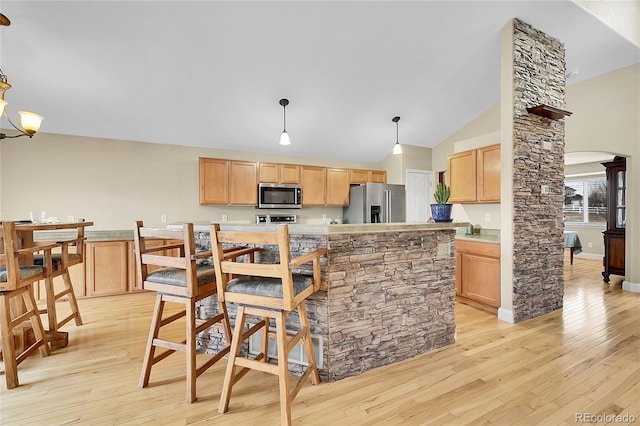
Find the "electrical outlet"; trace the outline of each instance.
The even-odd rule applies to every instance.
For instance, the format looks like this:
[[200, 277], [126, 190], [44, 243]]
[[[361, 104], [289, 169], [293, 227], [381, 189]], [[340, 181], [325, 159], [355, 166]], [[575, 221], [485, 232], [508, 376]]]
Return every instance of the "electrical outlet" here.
[[542, 145], [542, 149], [547, 150], [551, 150], [552, 148], [552, 143], [548, 141], [543, 141]]
[[228, 216], [227, 214], [223, 214], [222, 216], [222, 220], [223, 222], [227, 222], [228, 220]]
[[161, 215], [161, 223], [166, 223], [167, 221], [167, 216], [165, 215]]
[[491, 221], [491, 217], [490, 213], [485, 213], [485, 220], [486, 222], [490, 222]]
[[550, 189], [548, 185], [541, 185], [541, 194], [548, 194], [550, 193]]
[[592, 242], [588, 242], [587, 247], [589, 248], [593, 248], [593, 244]]
[[324, 220], [326, 220], [326, 213], [323, 213], [322, 218]]
[[67, 222], [71, 223], [75, 222], [75, 217], [73, 215], [69, 215], [67, 218]]

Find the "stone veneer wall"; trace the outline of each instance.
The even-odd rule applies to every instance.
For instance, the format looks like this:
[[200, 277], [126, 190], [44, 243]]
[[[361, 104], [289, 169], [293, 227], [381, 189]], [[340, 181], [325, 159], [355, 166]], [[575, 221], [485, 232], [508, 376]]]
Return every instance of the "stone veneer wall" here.
[[444, 231], [418, 231], [358, 234], [329, 234], [329, 284], [328, 313], [330, 329], [328, 379], [335, 380], [359, 374], [367, 370], [418, 355], [455, 342], [455, 229]]
[[[514, 23], [514, 43], [513, 154], [513, 307], [514, 321], [519, 322], [545, 314], [563, 306], [564, 283], [563, 276], [563, 208], [564, 186], [564, 121], [545, 118], [528, 113], [526, 108], [543, 104], [563, 109], [565, 97], [565, 59], [564, 44], [516, 19]], [[542, 194], [541, 185], [549, 185], [549, 194]], [[550, 142], [550, 149], [543, 149], [543, 142]]]
[[[366, 370], [411, 357], [453, 343], [455, 339], [455, 262], [454, 237], [455, 229], [450, 230], [315, 235], [292, 235], [290, 245], [294, 256], [322, 247], [329, 248], [329, 254], [322, 264], [322, 288], [308, 299], [307, 304], [312, 335], [321, 337], [323, 360], [320, 374], [322, 381], [333, 381], [360, 374]], [[221, 343], [219, 330], [213, 329], [199, 336], [200, 349], [211, 352], [219, 349]], [[197, 312], [200, 318], [213, 316], [217, 311], [214, 299], [204, 301]], [[287, 327], [297, 331], [299, 323], [295, 313], [288, 317]], [[209, 245], [208, 234], [203, 233], [196, 238], [203, 247]], [[235, 307], [230, 303], [228, 307], [232, 323], [235, 323]], [[302, 367], [290, 363], [290, 371], [300, 374]], [[268, 257], [272, 248], [266, 247]]]

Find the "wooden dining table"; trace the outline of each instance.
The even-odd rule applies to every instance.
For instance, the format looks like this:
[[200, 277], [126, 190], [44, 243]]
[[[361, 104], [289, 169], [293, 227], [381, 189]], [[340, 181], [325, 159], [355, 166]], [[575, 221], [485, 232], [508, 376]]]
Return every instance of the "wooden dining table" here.
[[[65, 241], [74, 240], [85, 237], [85, 228], [93, 225], [93, 222], [83, 221], [75, 222], [60, 222], [42, 223], [16, 222], [16, 231], [19, 248], [33, 247], [35, 242], [52, 242], [61, 243]], [[64, 347], [68, 341], [68, 333], [61, 331], [46, 330], [47, 336], [51, 343], [56, 342], [56, 347]], [[17, 312], [25, 312], [26, 308], [23, 302], [19, 298], [15, 298], [11, 304], [11, 309]], [[33, 253], [24, 254], [24, 264], [33, 264]]]

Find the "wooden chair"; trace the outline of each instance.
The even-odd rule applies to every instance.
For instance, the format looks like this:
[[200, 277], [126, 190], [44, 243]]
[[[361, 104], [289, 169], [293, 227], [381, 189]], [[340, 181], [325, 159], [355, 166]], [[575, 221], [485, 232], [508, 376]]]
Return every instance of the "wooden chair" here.
[[[225, 305], [218, 299], [219, 314], [196, 326], [196, 303], [205, 298], [216, 294], [217, 290], [213, 265], [201, 265], [197, 260], [211, 257], [211, 251], [196, 252], [193, 223], [186, 223], [182, 230], [173, 230], [145, 228], [142, 221], [136, 221], [134, 229], [135, 247], [138, 281], [140, 288], [157, 292], [156, 301], [150, 328], [139, 384], [143, 388], [148, 386], [152, 366], [176, 351], [186, 352], [187, 402], [196, 402], [196, 378], [229, 352], [231, 337], [231, 329]], [[196, 366], [196, 335], [212, 326], [222, 327], [227, 345], [200, 367]], [[186, 339], [181, 342], [168, 341], [159, 337], [161, 328], [186, 316]], [[165, 302], [172, 302], [183, 304], [186, 309], [163, 319]], [[162, 347], [168, 350], [156, 355], [156, 347]], [[158, 244], [158, 240], [162, 240], [164, 244]]]
[[[276, 231], [221, 231], [219, 224], [212, 224], [210, 230], [214, 263], [218, 287], [218, 298], [238, 305], [234, 334], [229, 357], [218, 412], [223, 413], [228, 410], [232, 386], [251, 369], [277, 375], [279, 379], [281, 414], [282, 424], [291, 424], [291, 403], [307, 378], [311, 377], [312, 384], [318, 384], [319, 380], [305, 303], [306, 298], [320, 288], [320, 256], [326, 254], [326, 250], [318, 250], [291, 259], [288, 226], [279, 224]], [[253, 254], [246, 263], [231, 261], [223, 249], [223, 244], [275, 245], [279, 251], [274, 264], [256, 263]], [[309, 366], [291, 390], [288, 366], [288, 354], [299, 342], [303, 342]], [[253, 359], [238, 356], [242, 342], [258, 331], [262, 332], [262, 351]], [[297, 308], [300, 321], [300, 331], [292, 335], [287, 335], [286, 320], [289, 313]], [[276, 337], [278, 364], [268, 363], [268, 337]], [[293, 269], [312, 261], [313, 276], [295, 273]], [[261, 316], [261, 321], [244, 331], [247, 314]], [[275, 334], [269, 330], [270, 319], [275, 321]], [[236, 278], [229, 280], [229, 274]]]
[[[77, 327], [83, 324], [69, 272], [69, 267], [80, 264], [84, 261], [84, 243], [86, 239], [84, 235], [84, 227], [79, 227], [76, 238], [56, 242], [61, 251], [60, 253], [53, 253], [52, 258], [52, 272], [45, 280], [46, 308], [38, 310], [40, 314], [47, 314], [49, 330], [56, 331], [73, 319]], [[66, 296], [71, 308], [71, 313], [66, 317], [58, 321], [56, 306], [56, 302]], [[55, 288], [54, 281], [55, 277], [62, 277], [63, 289], [57, 293]], [[35, 264], [42, 264], [42, 256], [36, 256], [34, 259]]]
[[[34, 247], [19, 248], [16, 230], [14, 222], [3, 222], [0, 231], [0, 335], [5, 378], [8, 390], [19, 386], [17, 366], [38, 348], [43, 356], [47, 356], [51, 353], [36, 305], [32, 284], [47, 277], [51, 270], [51, 250], [56, 244], [39, 244]], [[28, 319], [31, 323], [36, 341], [21, 351], [16, 351], [14, 333]], [[44, 249], [44, 256], [43, 265], [25, 264], [25, 258], [31, 257], [33, 253]]]

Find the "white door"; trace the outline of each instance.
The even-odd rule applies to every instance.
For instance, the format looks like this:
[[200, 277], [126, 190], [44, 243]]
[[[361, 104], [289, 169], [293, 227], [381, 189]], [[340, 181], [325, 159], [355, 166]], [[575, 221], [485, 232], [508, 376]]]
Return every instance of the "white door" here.
[[426, 223], [430, 215], [430, 209], [431, 179], [431, 172], [422, 170], [407, 170], [406, 175], [406, 202], [407, 210], [406, 221], [410, 223]]

